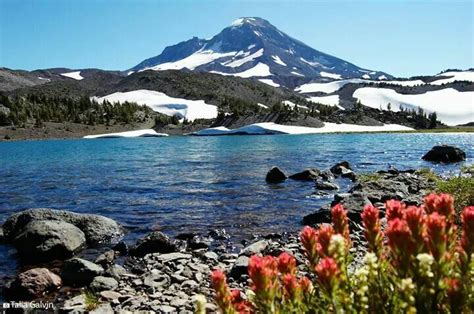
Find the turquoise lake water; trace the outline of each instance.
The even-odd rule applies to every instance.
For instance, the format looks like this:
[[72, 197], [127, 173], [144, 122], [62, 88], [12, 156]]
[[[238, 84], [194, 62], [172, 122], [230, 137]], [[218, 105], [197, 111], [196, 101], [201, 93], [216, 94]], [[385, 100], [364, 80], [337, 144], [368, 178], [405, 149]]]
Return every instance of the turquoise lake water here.
[[[325, 197], [316, 196], [313, 183], [290, 181], [276, 185], [265, 184], [265, 175], [270, 167], [277, 165], [288, 175], [310, 167], [323, 169], [347, 159], [358, 173], [384, 169], [392, 165], [400, 169], [429, 167], [440, 173], [456, 172], [462, 163], [451, 165], [435, 165], [421, 160], [422, 155], [436, 144], [453, 144], [466, 151], [469, 164], [474, 162], [474, 134], [327, 134], [319, 135], [188, 137], [31, 141], [0, 143], [0, 224], [13, 212], [32, 207], [47, 207], [99, 214], [113, 218], [131, 229], [125, 240], [131, 240], [153, 229], [159, 229], [172, 236], [182, 232], [204, 232], [216, 228], [225, 228], [234, 239], [249, 238], [255, 233], [263, 234], [276, 231], [291, 231], [299, 229], [302, 217], [332, 200], [332, 195]], [[0, 267], [9, 268], [15, 251], [7, 246], [0, 246]], [[343, 190], [349, 187], [350, 181], [338, 181]]]

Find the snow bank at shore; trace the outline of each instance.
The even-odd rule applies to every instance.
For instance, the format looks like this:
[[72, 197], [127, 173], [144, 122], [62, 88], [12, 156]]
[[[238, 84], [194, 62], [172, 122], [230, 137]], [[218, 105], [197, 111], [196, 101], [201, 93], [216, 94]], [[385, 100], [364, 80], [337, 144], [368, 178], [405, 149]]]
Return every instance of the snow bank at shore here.
[[85, 139], [106, 138], [121, 138], [142, 137], [164, 137], [168, 136], [168, 134], [162, 133], [157, 133], [155, 130], [151, 129], [146, 129], [142, 130], [128, 131], [124, 132], [112, 133], [105, 134], [91, 135], [84, 136]]
[[235, 129], [229, 129], [224, 126], [204, 129], [190, 134], [192, 135], [201, 136], [234, 135], [259, 135], [282, 134], [309, 134], [326, 133], [349, 132], [370, 132], [393, 131], [402, 131], [413, 130], [413, 129], [405, 126], [394, 124], [388, 124], [381, 126], [368, 126], [348, 124], [325, 123], [324, 127], [318, 128], [284, 125], [277, 124], [270, 122], [263, 123], [258, 123], [245, 126]]

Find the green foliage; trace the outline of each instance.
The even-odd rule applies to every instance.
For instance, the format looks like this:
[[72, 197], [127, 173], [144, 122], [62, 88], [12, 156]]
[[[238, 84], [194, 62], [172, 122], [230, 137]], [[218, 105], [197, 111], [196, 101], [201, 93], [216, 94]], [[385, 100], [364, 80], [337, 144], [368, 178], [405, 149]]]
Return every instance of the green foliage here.
[[135, 103], [125, 102], [121, 104], [117, 103], [111, 103], [107, 101], [100, 103], [88, 97], [60, 97], [32, 94], [28, 94], [23, 96], [16, 96], [10, 97], [3, 95], [0, 96], [0, 103], [11, 110], [8, 117], [0, 118], [0, 124], [6, 125], [12, 124], [18, 127], [33, 121], [36, 127], [42, 127], [44, 122], [72, 122], [93, 125], [97, 124], [124, 123], [142, 122], [153, 114], [151, 109], [145, 106], [141, 106]]
[[83, 292], [85, 300], [86, 308], [87, 311], [92, 311], [98, 308], [99, 304], [100, 304], [99, 299], [96, 294], [95, 294], [89, 290], [86, 290]]
[[456, 201], [456, 209], [459, 213], [464, 207], [474, 204], [474, 178], [469, 176], [468, 177], [460, 176], [455, 176], [457, 177], [452, 177], [445, 180], [440, 179], [436, 181], [436, 188], [437, 192], [442, 193], [447, 193], [453, 195]]

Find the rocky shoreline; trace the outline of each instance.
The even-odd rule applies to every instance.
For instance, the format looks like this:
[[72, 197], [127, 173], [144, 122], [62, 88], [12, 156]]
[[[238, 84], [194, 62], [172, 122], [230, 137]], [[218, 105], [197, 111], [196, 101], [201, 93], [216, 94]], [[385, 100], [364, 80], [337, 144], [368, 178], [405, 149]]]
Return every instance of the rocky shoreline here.
[[[301, 273], [306, 273], [297, 233], [278, 233], [263, 235], [250, 240], [242, 250], [237, 251], [225, 230], [212, 230], [205, 234], [183, 233], [172, 239], [158, 231], [151, 232], [132, 245], [119, 241], [126, 230], [113, 220], [105, 217], [43, 208], [26, 210], [11, 216], [0, 229], [0, 243], [4, 242], [16, 246], [20, 263], [30, 265], [23, 268], [13, 281], [6, 283], [2, 293], [6, 300], [48, 302], [53, 302], [56, 312], [128, 313], [142, 311], [165, 313], [193, 313], [196, 295], [204, 295], [208, 301], [207, 311], [216, 312], [209, 283], [210, 270], [220, 268], [229, 275], [231, 287], [244, 287], [248, 284], [247, 267], [250, 256], [256, 254], [277, 255], [285, 251], [296, 257]], [[269, 184], [282, 184], [286, 180], [301, 180], [313, 182], [318, 193], [334, 193], [333, 201], [315, 212], [302, 218], [302, 224], [313, 225], [329, 222], [329, 207], [340, 203], [347, 209], [352, 229], [354, 265], [359, 264], [366, 250], [364, 237], [360, 223], [360, 214], [364, 205], [371, 204], [378, 206], [384, 213], [384, 201], [391, 199], [398, 199], [408, 204], [421, 205], [423, 196], [435, 188], [434, 182], [422, 171], [389, 169], [370, 174], [359, 175], [355, 173], [348, 162], [341, 162], [326, 170], [310, 169], [288, 176], [275, 166], [269, 171], [266, 180]], [[336, 193], [338, 188], [333, 181], [337, 176], [353, 181], [352, 188], [346, 193]], [[96, 256], [80, 258], [76, 255], [85, 248], [100, 247]]]

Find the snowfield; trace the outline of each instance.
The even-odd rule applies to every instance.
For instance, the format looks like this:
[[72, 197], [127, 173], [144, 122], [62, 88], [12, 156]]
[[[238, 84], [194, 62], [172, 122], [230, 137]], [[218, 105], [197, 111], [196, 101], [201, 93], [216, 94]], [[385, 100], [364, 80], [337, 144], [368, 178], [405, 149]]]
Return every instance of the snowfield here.
[[151, 129], [143, 129], [145, 130], [128, 131], [124, 132], [112, 133], [105, 134], [91, 135], [84, 136], [83, 138], [87, 139], [106, 138], [121, 138], [142, 137], [164, 137], [168, 136], [168, 134], [162, 133], [157, 133], [155, 130]]
[[321, 71], [320, 74], [323, 78], [324, 77], [335, 79], [341, 79], [341, 75], [332, 73], [326, 72]]
[[287, 66], [287, 64], [283, 62], [279, 56], [275, 55], [273, 56], [272, 57], [273, 61], [278, 64], [283, 66]]
[[75, 72], [61, 73], [60, 75], [77, 80], [80, 80], [85, 79], [79, 74], [82, 72], [78, 71], [73, 71]]
[[359, 99], [363, 105], [375, 108], [381, 108], [385, 109], [390, 102], [392, 111], [399, 111], [401, 106], [406, 109], [413, 109], [417, 110], [418, 106], [428, 113], [436, 112], [439, 120], [449, 125], [454, 125], [463, 124], [474, 121], [474, 92], [460, 92], [454, 89], [450, 88], [418, 94], [410, 95], [400, 94], [393, 90], [385, 88], [364, 87], [355, 90], [353, 97]]
[[277, 83], [270, 79], [259, 79], [259, 81], [268, 85], [275, 87], [280, 87], [280, 84]]
[[441, 74], [435, 75], [440, 77], [444, 76], [448, 76], [448, 77], [452, 76], [451, 78], [441, 79], [431, 82], [431, 84], [436, 85], [440, 85], [453, 82], [456, 81], [467, 81], [474, 82], [474, 71], [462, 71], [460, 72], [454, 71], [450, 72], [446, 72]]
[[112, 102], [117, 102], [122, 103], [127, 101], [131, 102], [135, 102], [141, 105], [146, 105], [156, 112], [171, 116], [177, 115], [180, 119], [185, 119], [189, 121], [192, 121], [196, 119], [212, 119], [217, 117], [217, 107], [213, 105], [207, 104], [202, 100], [190, 100], [178, 98], [174, 98], [160, 92], [149, 90], [134, 90], [136, 91], [114, 93], [100, 98], [94, 97], [99, 103], [105, 100]]
[[355, 78], [357, 79], [349, 79], [336, 81], [325, 83], [312, 83], [304, 84], [296, 88], [295, 91], [302, 93], [310, 93], [317, 92], [332, 93], [338, 90], [344, 86], [345, 85], [351, 83], [360, 83], [371, 82], [368, 80], [359, 79]]
[[223, 64], [225, 66], [235, 68], [235, 67], [239, 67], [242, 65], [255, 59], [262, 56], [264, 52], [264, 50], [263, 48], [250, 55], [240, 59], [232, 60], [230, 61], [232, 62], [227, 62]]
[[175, 62], [171, 62], [163, 63], [153, 67], [145, 68], [141, 71], [149, 70], [149, 69], [158, 71], [163, 70], [178, 70], [186, 68], [193, 70], [198, 67], [202, 65], [207, 64], [221, 58], [225, 57], [234, 56], [238, 52], [232, 52], [222, 53], [216, 52], [212, 50], [203, 50], [204, 48], [200, 50], [183, 59], [179, 60]]
[[345, 109], [341, 106], [339, 106], [339, 95], [330, 95], [328, 96], [314, 96], [308, 97], [308, 101], [309, 100], [313, 102], [322, 104], [330, 106], [336, 106], [341, 109], [343, 110]]
[[210, 71], [210, 73], [218, 74], [226, 76], [235, 76], [244, 78], [257, 77], [264, 77], [273, 75], [270, 71], [270, 70], [269, 66], [263, 63], [259, 62], [256, 66], [245, 71], [237, 73], [226, 73], [215, 71]]
[[249, 125], [235, 129], [229, 129], [225, 127], [208, 128], [190, 134], [192, 135], [201, 136], [235, 135], [264, 135], [287, 134], [309, 134], [326, 133], [349, 132], [369, 132], [392, 131], [401, 131], [414, 130], [412, 128], [394, 124], [389, 124], [381, 126], [367, 126], [347, 124], [326, 123], [322, 128], [316, 128], [297, 126], [292, 126], [276, 124], [271, 122], [266, 122], [264, 123], [258, 123]]

